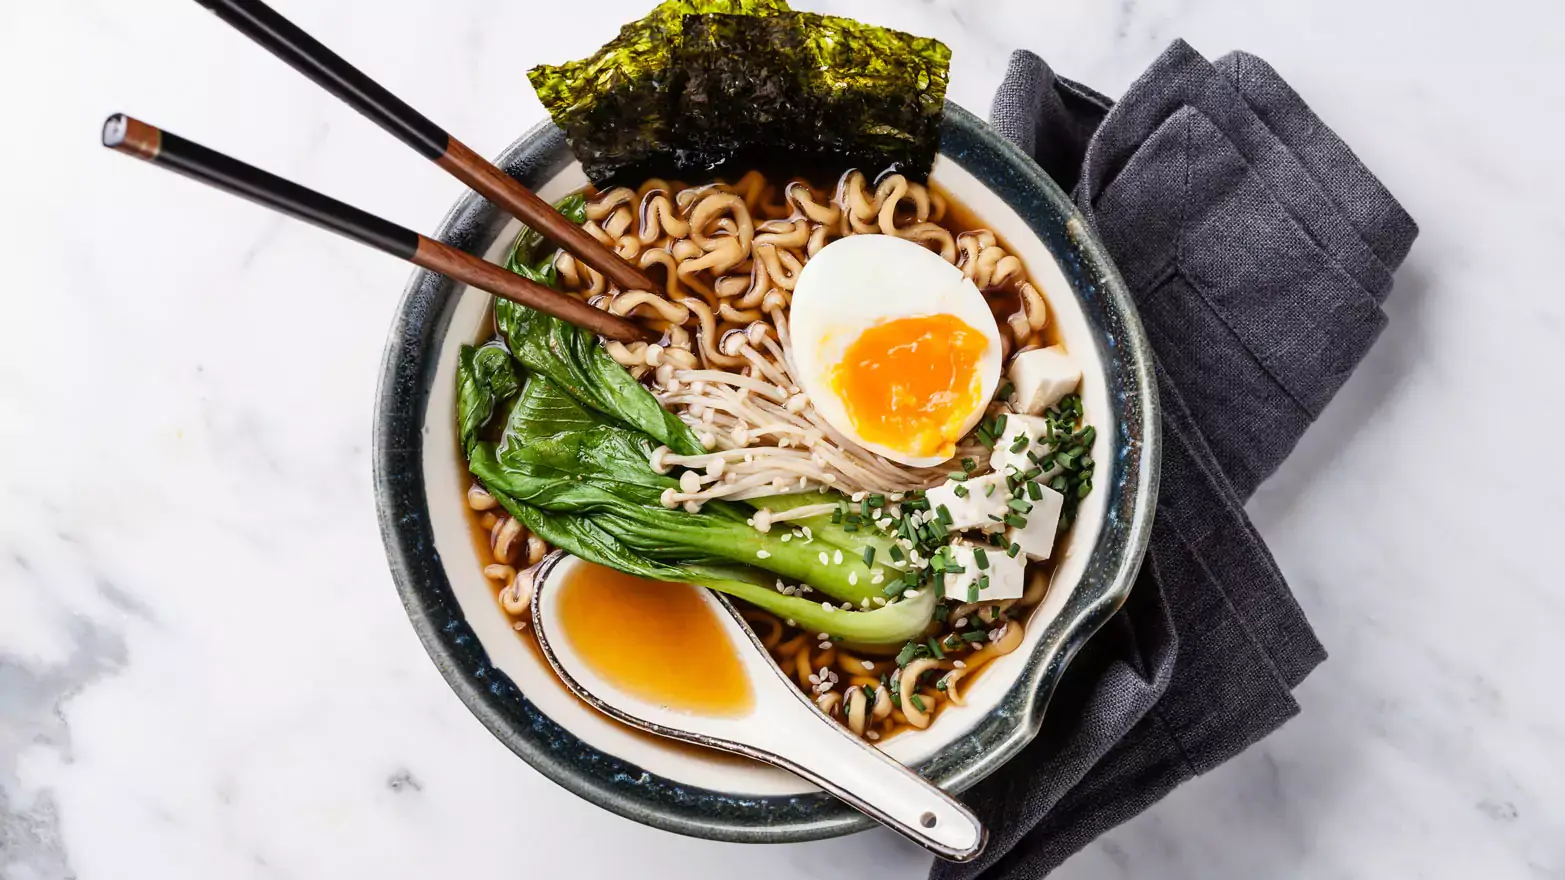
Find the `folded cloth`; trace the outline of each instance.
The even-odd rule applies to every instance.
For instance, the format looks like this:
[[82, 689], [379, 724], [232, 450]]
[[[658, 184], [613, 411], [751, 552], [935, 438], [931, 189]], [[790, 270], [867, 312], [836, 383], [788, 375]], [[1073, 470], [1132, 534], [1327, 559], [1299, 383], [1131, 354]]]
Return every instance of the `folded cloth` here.
[[1128, 602], [1074, 659], [1050, 706], [1042, 732], [1020, 755], [966, 796], [992, 832], [988, 850], [972, 863], [936, 863], [933, 880], [1036, 878], [1194, 776], [1236, 755], [1299, 712], [1291, 691], [1326, 655], [1242, 506], [1259, 483], [1274, 472], [1366, 353], [1386, 322], [1380, 307], [1418, 229], [1394, 198], [1269, 65], [1254, 56], [1235, 52], [1211, 64], [1184, 42], [1175, 42], [1117, 103], [1055, 74], [1031, 52], [1016, 52], [992, 107], [991, 122], [1066, 188], [1097, 231], [1128, 283], [1155, 352], [1164, 434], [1160, 499], [1147, 556]]

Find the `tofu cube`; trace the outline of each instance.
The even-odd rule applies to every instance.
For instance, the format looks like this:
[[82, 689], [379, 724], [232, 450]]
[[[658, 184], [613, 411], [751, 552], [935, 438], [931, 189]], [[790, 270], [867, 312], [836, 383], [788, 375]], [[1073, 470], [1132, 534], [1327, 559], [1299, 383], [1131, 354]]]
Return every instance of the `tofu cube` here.
[[958, 538], [949, 545], [948, 555], [963, 571], [956, 573], [947, 573], [943, 576], [946, 596], [960, 602], [1021, 598], [1025, 591], [1025, 559], [1009, 557], [1004, 550]]
[[1082, 377], [1081, 369], [1061, 345], [1019, 353], [1011, 361], [1007, 374], [1015, 389], [1013, 400], [1016, 409], [1025, 414], [1039, 415], [1078, 387]]
[[1008, 527], [1006, 535], [1009, 542], [1020, 546], [1022, 555], [1033, 560], [1045, 560], [1050, 558], [1057, 534], [1058, 526], [1064, 502], [1064, 496], [1053, 488], [1039, 485], [1041, 499], [1034, 500], [1028, 492], [1022, 498], [1032, 505], [1031, 511], [1021, 514], [1027, 522], [1023, 527]]
[[933, 512], [944, 506], [952, 518], [949, 531], [961, 531], [975, 529], [994, 531], [1004, 527], [997, 519], [1002, 519], [1007, 511], [1006, 503], [1009, 497], [1002, 474], [992, 473], [962, 481], [950, 480], [939, 486], [927, 490], [926, 497]]
[[[991, 458], [991, 468], [996, 474], [1009, 475], [1025, 473], [1036, 465], [1028, 454], [1042, 458], [1052, 449], [1044, 439], [1047, 435], [1047, 421], [1044, 417], [1006, 413], [1003, 434], [996, 443]], [[1054, 466], [1045, 471], [1039, 479], [1046, 481], [1061, 472], [1061, 468]], [[1019, 438], [1025, 438], [1025, 444], [1018, 443]]]

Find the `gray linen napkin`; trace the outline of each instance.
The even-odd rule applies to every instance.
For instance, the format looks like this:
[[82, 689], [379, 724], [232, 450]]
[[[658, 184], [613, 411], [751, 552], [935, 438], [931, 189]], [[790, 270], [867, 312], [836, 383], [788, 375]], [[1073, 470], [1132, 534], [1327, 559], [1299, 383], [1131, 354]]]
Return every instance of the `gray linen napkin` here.
[[1072, 662], [1035, 742], [965, 798], [992, 829], [988, 851], [970, 864], [936, 863], [931, 878], [1037, 878], [1111, 828], [1149, 807], [1179, 784], [1233, 757], [1298, 713], [1291, 691], [1326, 656], [1242, 506], [1259, 483], [1274, 472], [1371, 346], [1386, 321], [1380, 305], [1418, 230], [1413, 220], [1356, 157], [1263, 60], [1237, 52], [1211, 64], [1184, 42], [1175, 42], [1117, 103], [1055, 74], [1031, 52], [1015, 52], [991, 113], [994, 127], [1033, 156], [1073, 197], [1114, 257], [1136, 300], [1156, 355], [1165, 426], [1160, 505], [1142, 573], [1125, 606]]

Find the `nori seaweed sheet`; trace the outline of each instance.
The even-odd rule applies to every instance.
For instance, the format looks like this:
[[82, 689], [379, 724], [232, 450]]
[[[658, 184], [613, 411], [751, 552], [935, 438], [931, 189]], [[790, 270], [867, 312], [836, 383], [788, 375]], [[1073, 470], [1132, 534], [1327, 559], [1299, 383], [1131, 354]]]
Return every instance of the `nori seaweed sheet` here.
[[686, 15], [705, 13], [730, 13], [751, 16], [777, 15], [789, 11], [784, 0], [665, 0], [643, 19], [621, 27], [620, 33], [591, 57], [554, 66], [537, 66], [527, 74], [540, 100], [562, 131], [590, 177], [599, 184], [627, 167], [665, 165], [674, 140], [673, 54], [679, 44]]
[[950, 54], [944, 43], [838, 17], [788, 11], [782, 0], [669, 0], [644, 19], [623, 28], [617, 38], [589, 59], [529, 71], [536, 90], [594, 183], [628, 182], [640, 177], [712, 171], [726, 165], [789, 166], [800, 169], [859, 167], [872, 174], [892, 168], [919, 179], [926, 176], [937, 149]]

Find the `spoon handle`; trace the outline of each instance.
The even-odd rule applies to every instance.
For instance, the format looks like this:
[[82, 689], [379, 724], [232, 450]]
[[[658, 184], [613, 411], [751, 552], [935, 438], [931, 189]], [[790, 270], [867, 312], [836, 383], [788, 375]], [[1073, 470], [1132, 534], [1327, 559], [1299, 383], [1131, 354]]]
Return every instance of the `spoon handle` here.
[[[818, 784], [828, 792], [940, 856], [957, 861], [970, 860], [982, 850], [987, 832], [972, 812], [955, 799], [870, 744], [863, 741], [828, 719], [820, 718], [807, 723], [781, 725], [763, 742], [754, 743], [778, 758], [792, 770]], [[803, 708], [818, 713], [814, 706], [801, 698]]]

